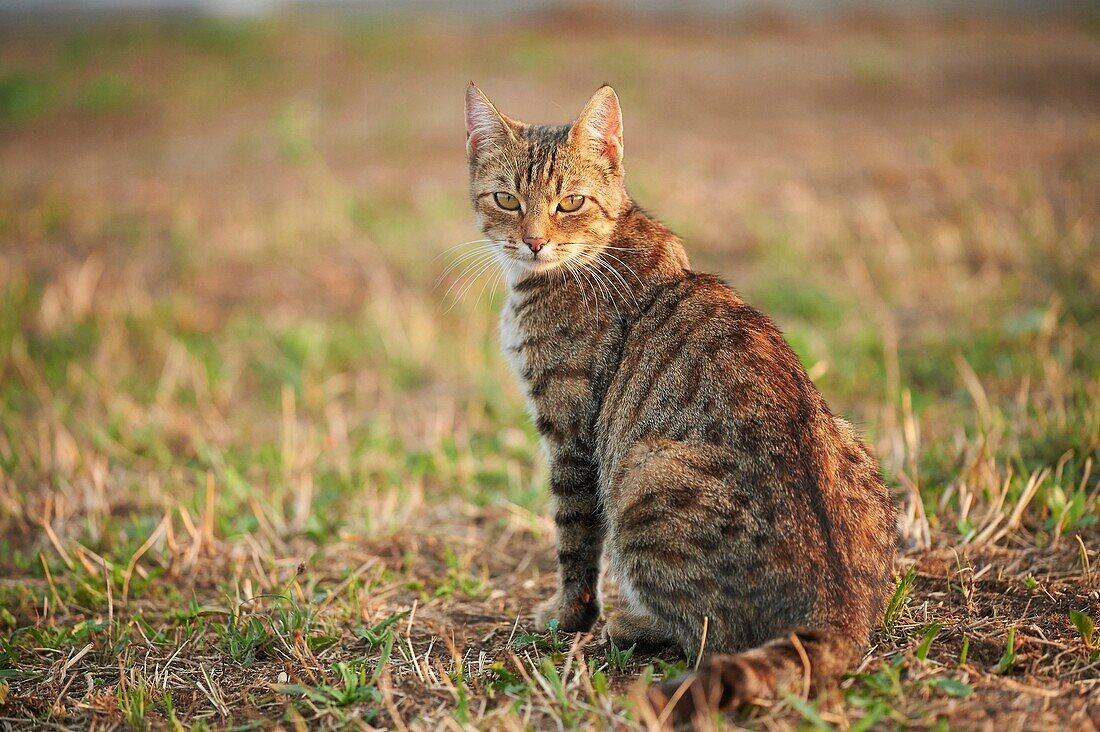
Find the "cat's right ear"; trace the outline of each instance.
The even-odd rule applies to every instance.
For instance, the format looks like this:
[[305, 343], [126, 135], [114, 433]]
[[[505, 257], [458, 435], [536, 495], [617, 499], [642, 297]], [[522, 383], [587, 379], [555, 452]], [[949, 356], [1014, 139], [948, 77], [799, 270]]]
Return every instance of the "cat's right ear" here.
[[501, 114], [472, 81], [467, 88], [465, 99], [466, 146], [468, 159], [472, 159], [486, 150], [516, 138], [512, 127], [519, 124]]

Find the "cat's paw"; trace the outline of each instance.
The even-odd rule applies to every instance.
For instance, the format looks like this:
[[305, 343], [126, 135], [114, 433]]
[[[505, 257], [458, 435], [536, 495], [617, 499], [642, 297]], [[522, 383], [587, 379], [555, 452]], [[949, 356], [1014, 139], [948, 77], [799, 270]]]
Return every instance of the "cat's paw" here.
[[536, 625], [541, 628], [547, 628], [551, 620], [558, 620], [558, 630], [565, 632], [586, 632], [591, 629], [599, 615], [599, 605], [594, 593], [589, 590], [585, 590], [569, 601], [563, 601], [561, 593], [556, 593], [553, 597], [538, 606], [535, 617]]
[[648, 655], [659, 652], [674, 644], [673, 640], [669, 637], [649, 618], [620, 610], [612, 615], [604, 627], [603, 636], [605, 642], [612, 643], [620, 650], [633, 647], [636, 653]]

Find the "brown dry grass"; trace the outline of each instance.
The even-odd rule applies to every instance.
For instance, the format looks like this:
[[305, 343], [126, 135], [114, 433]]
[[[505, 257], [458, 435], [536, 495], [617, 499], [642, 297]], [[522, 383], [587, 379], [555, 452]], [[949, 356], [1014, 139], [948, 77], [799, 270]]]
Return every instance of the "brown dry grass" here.
[[445, 248], [473, 237], [465, 200], [460, 95], [471, 76], [517, 118], [566, 121], [598, 83], [612, 81], [625, 104], [629, 179], [635, 196], [684, 235], [697, 265], [721, 273], [780, 323], [833, 407], [862, 423], [906, 512], [900, 574], [914, 568], [896, 617], [843, 688], [808, 702], [792, 697], [733, 721], [754, 728], [1096, 728], [1100, 641], [1074, 627], [1070, 611], [1100, 619], [1100, 383], [1100, 199], [1100, 43], [1088, 19], [904, 21], [874, 16], [815, 23], [776, 17], [706, 27], [568, 18], [517, 25], [279, 21], [142, 25], [5, 36], [0, 48], [0, 725], [16, 728], [297, 726], [631, 728], [645, 722], [630, 693], [639, 682], [682, 667], [682, 659], [617, 658], [589, 638], [530, 636], [532, 606], [552, 590], [552, 524], [546, 519], [535, 437], [495, 345], [492, 283], [446, 272]]

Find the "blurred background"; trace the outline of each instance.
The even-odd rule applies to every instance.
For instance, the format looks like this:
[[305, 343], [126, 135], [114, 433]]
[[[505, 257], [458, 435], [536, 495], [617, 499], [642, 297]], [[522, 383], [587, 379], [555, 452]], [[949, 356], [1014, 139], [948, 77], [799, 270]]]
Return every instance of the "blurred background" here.
[[[719, 273], [778, 322], [834, 410], [851, 417], [874, 445], [904, 513], [905, 543], [914, 550], [1025, 536], [1027, 546], [1052, 546], [1077, 532], [1096, 539], [1100, 411], [1100, 16], [1090, 2], [844, 2], [449, 3], [145, 2], [12, 0], [0, 4], [0, 565], [10, 626], [42, 621], [42, 597], [63, 626], [65, 599], [91, 618], [127, 592], [152, 613], [189, 601], [276, 591], [309, 559], [309, 589], [379, 555], [404, 579], [394, 597], [477, 598], [507, 623], [548, 587], [552, 540], [536, 437], [497, 345], [494, 320], [503, 294], [494, 272], [465, 269], [460, 244], [477, 238], [466, 193], [462, 98], [472, 78], [507, 115], [531, 122], [567, 123], [600, 84], [611, 82], [623, 103], [627, 186], [641, 204], [683, 236], [695, 267]], [[178, 595], [152, 580], [184, 568]], [[188, 549], [204, 540], [222, 547], [214, 557]]]

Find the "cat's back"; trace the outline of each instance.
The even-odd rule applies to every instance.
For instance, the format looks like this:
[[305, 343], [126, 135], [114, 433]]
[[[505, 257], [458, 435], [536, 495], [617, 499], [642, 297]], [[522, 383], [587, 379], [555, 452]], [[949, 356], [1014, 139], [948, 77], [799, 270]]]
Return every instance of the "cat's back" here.
[[847, 422], [834, 417], [796, 355], [772, 320], [745, 302], [718, 277], [686, 270], [682, 279], [665, 285], [635, 322], [623, 344], [620, 365], [601, 408], [600, 421], [604, 465], [610, 467], [638, 442], [653, 437], [713, 446], [727, 452], [745, 490], [771, 492], [779, 501], [791, 491], [821, 493], [836, 504], [863, 503], [889, 527], [893, 509], [874, 458]]
[[[625, 442], [655, 432], [671, 439], [689, 439], [722, 446], [757, 438], [774, 443], [777, 432], [798, 426], [807, 427], [828, 411], [798, 359], [773, 323], [764, 315], [747, 304], [717, 276], [685, 270], [683, 279], [663, 285], [633, 325], [624, 343], [620, 365], [605, 404], [605, 426]], [[744, 446], [758, 454], [764, 446]]]

